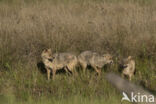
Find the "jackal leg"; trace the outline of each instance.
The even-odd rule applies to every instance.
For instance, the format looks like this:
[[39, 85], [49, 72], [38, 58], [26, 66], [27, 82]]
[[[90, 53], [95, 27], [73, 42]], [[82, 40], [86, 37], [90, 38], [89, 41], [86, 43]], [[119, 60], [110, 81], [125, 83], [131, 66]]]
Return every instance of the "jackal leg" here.
[[49, 80], [50, 79], [50, 75], [51, 69], [50, 68], [46, 68], [47, 70], [47, 79]]
[[132, 79], [132, 76], [134, 75], [129, 75], [128, 78], [129, 76], [129, 81], [133, 80]]
[[70, 75], [71, 74], [69, 68], [68, 67], [64, 67], [64, 69], [66, 72], [66, 73]]
[[84, 74], [86, 72], [87, 64], [81, 64], [83, 71]]
[[55, 79], [56, 71], [56, 69], [53, 69], [52, 71], [53, 77], [53, 81]]
[[64, 67], [64, 69], [66, 72], [67, 74], [68, 72], [68, 68], [66, 67]]
[[67, 66], [68, 71], [72, 73], [73, 75], [77, 75], [77, 73], [75, 69], [76, 69], [75, 65], [71, 65]]
[[101, 68], [97, 68], [97, 72], [100, 77], [101, 74]]
[[78, 76], [78, 74], [75, 67], [72, 68], [72, 73], [74, 76]]
[[98, 75], [101, 75], [101, 68], [98, 68], [95, 66], [93, 67], [95, 71], [96, 71]]

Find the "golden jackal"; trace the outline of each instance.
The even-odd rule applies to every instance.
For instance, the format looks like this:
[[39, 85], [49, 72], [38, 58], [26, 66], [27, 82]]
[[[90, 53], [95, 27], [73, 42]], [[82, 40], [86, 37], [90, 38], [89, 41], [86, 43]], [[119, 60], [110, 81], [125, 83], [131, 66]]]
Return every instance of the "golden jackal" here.
[[55, 77], [56, 71], [62, 69], [62, 68], [65, 69], [66, 72], [72, 72], [74, 75], [76, 64], [77, 66], [77, 57], [75, 55], [68, 53], [58, 53], [52, 54], [52, 53], [51, 49], [45, 49], [41, 54], [42, 60], [46, 68], [47, 72], [47, 77], [49, 81], [50, 77], [50, 73], [52, 72], [53, 76], [53, 80]]
[[128, 76], [128, 79], [131, 80], [133, 75], [134, 75], [135, 71], [135, 62], [130, 55], [128, 58], [124, 59], [123, 63], [123, 67], [122, 76]]
[[78, 56], [78, 60], [83, 69], [84, 73], [86, 69], [88, 65], [89, 65], [94, 68], [94, 69], [99, 75], [101, 72], [101, 70], [104, 65], [113, 63], [112, 56], [109, 54], [99, 55], [98, 53], [89, 51], [85, 51], [83, 52]]

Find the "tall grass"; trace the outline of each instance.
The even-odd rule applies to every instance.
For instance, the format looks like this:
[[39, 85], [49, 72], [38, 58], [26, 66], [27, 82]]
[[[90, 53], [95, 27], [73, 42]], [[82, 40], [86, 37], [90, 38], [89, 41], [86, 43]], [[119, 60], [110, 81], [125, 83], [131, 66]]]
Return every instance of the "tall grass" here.
[[28, 103], [33, 104], [35, 103], [40, 104], [56, 103], [60, 104], [65, 102], [71, 104], [69, 103], [99, 104], [97, 103], [112, 104], [120, 103], [121, 97], [120, 93], [113, 88], [104, 78], [106, 72], [102, 72], [102, 77], [98, 79], [98, 78], [94, 76], [95, 72], [90, 72], [85, 76], [80, 72], [79, 77], [74, 77], [63, 74], [58, 74], [56, 80], [48, 82], [45, 74], [41, 74], [36, 65], [41, 59], [40, 58], [41, 51], [46, 48], [52, 48], [52, 52], [72, 52], [78, 54], [85, 50], [92, 50], [101, 53], [111, 53], [113, 56], [116, 64], [107, 70], [110, 71], [114, 71], [119, 74], [117, 69], [118, 65], [116, 61], [131, 54], [136, 59], [136, 69], [137, 71], [133, 82], [141, 85], [152, 90], [156, 90], [156, 69], [155, 71], [156, 54], [156, 4], [155, 0], [51, 0], [1, 0], [0, 3], [0, 99], [6, 98], [5, 102], [12, 104], [17, 101], [20, 104]]

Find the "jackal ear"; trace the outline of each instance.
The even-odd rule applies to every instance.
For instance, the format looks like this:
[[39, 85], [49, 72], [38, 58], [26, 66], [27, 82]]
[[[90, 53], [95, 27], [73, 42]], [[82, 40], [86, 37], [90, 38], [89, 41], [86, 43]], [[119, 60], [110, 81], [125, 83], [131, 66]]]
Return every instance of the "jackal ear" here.
[[47, 49], [42, 50], [45, 52], [46, 52], [49, 50]]
[[48, 52], [52, 52], [50, 47], [49, 49], [47, 49]]
[[132, 56], [128, 56], [128, 60], [131, 60], [132, 58]]

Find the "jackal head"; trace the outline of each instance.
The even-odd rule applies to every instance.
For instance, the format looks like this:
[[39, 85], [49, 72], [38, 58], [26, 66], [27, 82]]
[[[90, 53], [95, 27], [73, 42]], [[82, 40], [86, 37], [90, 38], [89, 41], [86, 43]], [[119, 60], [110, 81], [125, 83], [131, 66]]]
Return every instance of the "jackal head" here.
[[42, 59], [48, 59], [50, 62], [52, 59], [52, 53], [51, 49], [44, 49], [42, 53], [41, 54]]
[[129, 67], [129, 63], [132, 59], [132, 56], [128, 56], [128, 58], [124, 59], [123, 63], [123, 67], [124, 69], [128, 67]]
[[106, 63], [108, 64], [112, 64], [113, 63], [113, 59], [112, 55], [108, 54], [103, 54], [103, 57]]

